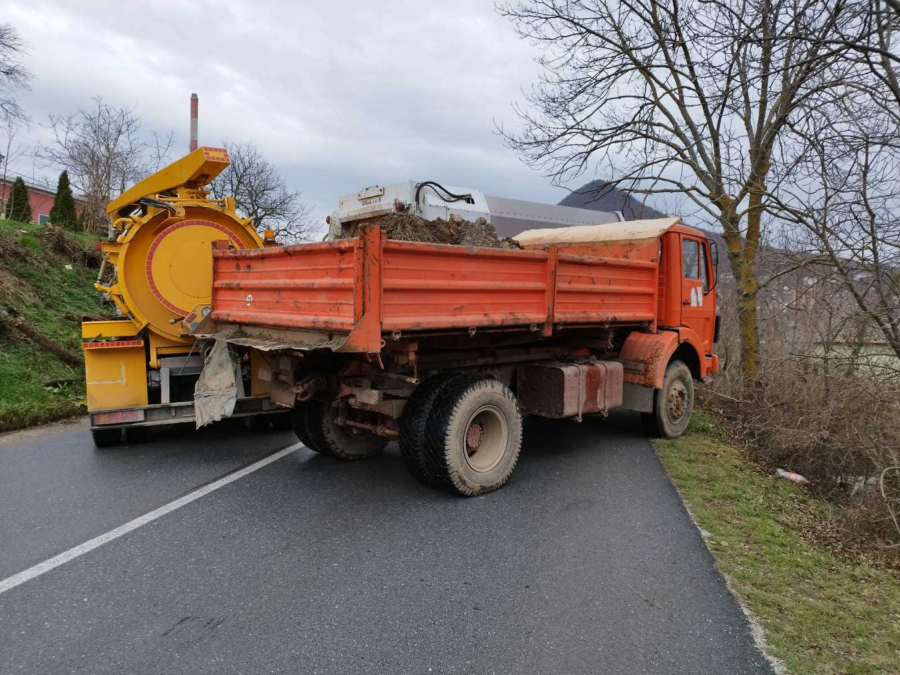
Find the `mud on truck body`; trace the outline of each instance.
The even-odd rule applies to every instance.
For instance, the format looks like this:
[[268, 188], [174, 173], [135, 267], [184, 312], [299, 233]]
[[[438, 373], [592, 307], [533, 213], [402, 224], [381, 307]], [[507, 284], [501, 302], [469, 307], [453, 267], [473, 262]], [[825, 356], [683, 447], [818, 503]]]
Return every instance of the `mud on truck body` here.
[[[653, 432], [671, 438], [685, 432], [692, 410], [694, 381], [717, 371], [718, 359], [711, 353], [716, 331], [715, 251], [701, 231], [682, 225], [677, 218], [624, 222], [613, 216], [604, 224], [527, 230], [516, 237], [523, 250], [476, 248], [385, 239], [371, 211], [356, 209], [352, 238], [268, 249], [235, 250], [225, 241], [214, 243], [212, 311], [196, 332], [217, 342], [216, 351], [235, 359], [246, 349], [263, 355], [266, 363], [258, 375], [268, 382], [272, 401], [290, 409], [297, 437], [314, 452], [349, 461], [378, 455], [389, 441], [398, 441], [406, 469], [425, 484], [470, 497], [503, 486], [513, 472], [521, 448], [523, 414], [578, 420], [619, 408], [638, 411]], [[398, 210], [420, 206], [418, 194], [414, 206], [395, 198], [381, 206]], [[346, 216], [333, 234], [348, 225]]]

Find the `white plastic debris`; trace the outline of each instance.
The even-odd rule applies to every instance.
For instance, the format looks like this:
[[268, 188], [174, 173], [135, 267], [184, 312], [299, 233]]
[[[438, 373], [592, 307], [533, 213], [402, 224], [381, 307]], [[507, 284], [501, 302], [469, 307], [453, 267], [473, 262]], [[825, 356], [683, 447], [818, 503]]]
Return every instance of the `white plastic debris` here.
[[65, 267], [66, 270], [73, 270], [73, 266], [70, 264], [66, 264]]
[[798, 484], [808, 484], [811, 482], [803, 476], [799, 474], [792, 472], [786, 471], [780, 468], [776, 470], [776, 475], [781, 478], [794, 482]]

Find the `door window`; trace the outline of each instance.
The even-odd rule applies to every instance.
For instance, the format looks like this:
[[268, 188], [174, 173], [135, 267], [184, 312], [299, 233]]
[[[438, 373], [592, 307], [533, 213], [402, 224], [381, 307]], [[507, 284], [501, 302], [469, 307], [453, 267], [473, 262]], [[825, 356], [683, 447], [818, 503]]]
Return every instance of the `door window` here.
[[700, 248], [701, 253], [700, 268], [700, 273], [704, 292], [709, 292], [710, 287], [709, 284], [709, 277], [707, 259], [706, 248], [702, 245]]
[[684, 278], [689, 279], [700, 279], [699, 269], [700, 265], [700, 252], [699, 241], [685, 239], [682, 243], [683, 263], [683, 270]]

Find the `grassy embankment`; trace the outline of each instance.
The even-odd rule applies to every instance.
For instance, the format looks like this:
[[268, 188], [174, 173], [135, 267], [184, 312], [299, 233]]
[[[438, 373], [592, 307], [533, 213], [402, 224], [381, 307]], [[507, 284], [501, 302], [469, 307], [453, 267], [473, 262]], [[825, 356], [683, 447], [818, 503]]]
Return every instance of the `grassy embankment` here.
[[896, 573], [849, 556], [838, 556], [817, 545], [814, 536], [800, 534], [814, 532], [818, 524], [828, 521], [828, 504], [808, 494], [808, 489], [767, 475], [724, 441], [703, 411], [697, 411], [688, 433], [680, 439], [655, 441], [658, 455], [705, 536], [709, 547], [736, 594], [762, 625], [769, 652], [782, 662], [791, 674], [873, 674], [900, 673], [900, 580]]
[[[0, 310], [21, 314], [44, 336], [60, 344], [73, 353], [80, 354], [80, 320], [82, 315], [101, 312], [98, 294], [93, 287], [97, 272], [95, 268], [76, 263], [68, 257], [51, 251], [42, 235], [43, 226], [0, 220]], [[78, 413], [83, 409], [84, 389], [83, 369], [65, 363], [13, 330], [0, 330], [0, 431], [44, 422]], [[69, 240], [90, 251], [96, 239], [81, 233], [65, 233]], [[53, 386], [45, 386], [46, 382], [69, 379], [74, 382]]]

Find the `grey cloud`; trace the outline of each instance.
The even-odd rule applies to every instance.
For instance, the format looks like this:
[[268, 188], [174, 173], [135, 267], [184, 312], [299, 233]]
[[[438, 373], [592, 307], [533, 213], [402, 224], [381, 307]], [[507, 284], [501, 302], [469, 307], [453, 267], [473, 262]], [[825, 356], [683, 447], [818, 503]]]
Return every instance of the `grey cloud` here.
[[494, 132], [494, 120], [515, 124], [511, 105], [538, 76], [534, 48], [520, 40], [487, 0], [451, 2], [176, 2], [172, 1], [74, 2], [12, 2], [9, 19], [31, 47], [27, 62], [35, 77], [31, 91], [23, 100], [35, 122], [44, 122], [48, 113], [62, 113], [90, 104], [90, 96], [101, 95], [113, 105], [135, 105], [147, 129], [176, 132], [178, 150], [187, 146], [188, 96], [195, 90], [200, 96], [200, 141], [212, 145], [226, 139], [253, 141], [277, 164], [321, 216], [333, 210], [339, 196], [370, 184], [409, 179], [435, 179], [506, 196], [556, 202], [566, 193], [521, 163]]

